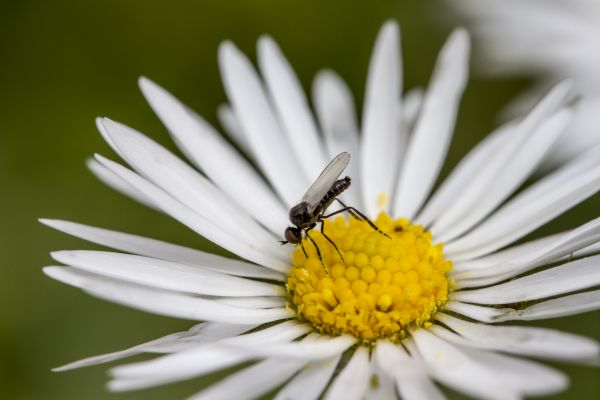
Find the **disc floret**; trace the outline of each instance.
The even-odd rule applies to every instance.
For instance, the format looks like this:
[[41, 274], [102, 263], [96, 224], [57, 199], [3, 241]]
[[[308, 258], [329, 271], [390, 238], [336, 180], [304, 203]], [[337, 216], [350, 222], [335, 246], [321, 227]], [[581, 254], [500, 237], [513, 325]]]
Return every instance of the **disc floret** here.
[[325, 221], [325, 232], [337, 245], [341, 253], [343, 260], [333, 246], [318, 232], [311, 231], [310, 235], [318, 245], [322, 256], [321, 261], [312, 243], [306, 237], [303, 242], [308, 258], [299, 246], [294, 250], [292, 265], [287, 281], [287, 288], [291, 306], [301, 318], [309, 322], [321, 333], [333, 335], [350, 334], [368, 343], [383, 338], [398, 342], [406, 337], [408, 330], [414, 327], [427, 326], [435, 313], [447, 300], [449, 291], [448, 271], [452, 268], [452, 263], [444, 258], [442, 244], [432, 244], [431, 234], [418, 225], [414, 225], [402, 218], [394, 220], [382, 212], [374, 223], [388, 236], [375, 231], [364, 221], [339, 217], [332, 221]]

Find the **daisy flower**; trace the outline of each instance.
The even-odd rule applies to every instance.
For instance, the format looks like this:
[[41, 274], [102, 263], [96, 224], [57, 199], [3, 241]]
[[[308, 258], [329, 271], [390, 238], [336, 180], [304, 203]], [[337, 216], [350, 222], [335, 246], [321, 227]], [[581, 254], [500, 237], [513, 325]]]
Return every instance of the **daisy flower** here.
[[576, 93], [583, 96], [575, 110], [575, 115], [566, 135], [555, 146], [551, 160], [554, 164], [563, 162], [584, 151], [592, 145], [600, 144], [600, 117], [597, 111], [600, 107], [600, 14], [600, 5], [597, 0], [448, 0], [450, 4], [467, 20], [478, 42], [477, 51], [481, 74], [497, 76], [525, 76], [538, 78], [532, 88], [513, 101], [505, 113], [514, 115], [530, 108], [543, 92], [562, 79], [573, 78]]
[[[193, 378], [241, 364], [241, 368], [191, 397], [195, 399], [250, 399], [276, 391], [275, 399], [445, 398], [435, 382], [480, 399], [513, 399], [562, 391], [569, 382], [563, 373], [523, 357], [578, 363], [598, 362], [599, 344], [588, 338], [555, 330], [516, 325], [496, 325], [505, 321], [529, 321], [575, 314], [600, 308], [598, 250], [600, 219], [542, 239], [510, 245], [600, 189], [600, 152], [597, 148], [514, 194], [542, 161], [569, 122], [572, 111], [565, 103], [569, 95], [568, 81], [553, 88], [527, 115], [503, 125], [475, 147], [432, 195], [432, 191], [447, 151], [468, 73], [469, 39], [464, 29], [453, 32], [439, 55], [428, 90], [402, 91], [398, 25], [390, 21], [380, 30], [370, 63], [360, 128], [349, 89], [331, 70], [317, 74], [313, 88], [314, 114], [289, 63], [271, 37], [258, 40], [258, 71], [230, 41], [220, 45], [219, 62], [229, 102], [218, 111], [224, 126], [248, 158], [242, 157], [212, 126], [158, 85], [142, 77], [140, 88], [190, 164], [135, 130], [106, 118], [98, 119], [98, 130], [129, 167], [97, 155], [88, 166], [110, 186], [170, 216], [232, 254], [226, 257], [134, 235], [58, 220], [42, 220], [51, 227], [119, 251], [57, 251], [51, 256], [64, 266], [46, 266], [44, 273], [97, 297], [148, 312], [202, 322], [186, 330], [123, 350], [79, 361], [56, 369], [65, 370], [113, 361], [141, 353], [159, 354], [156, 358], [111, 368], [110, 390], [133, 390]], [[332, 157], [344, 150], [353, 156], [347, 171], [354, 181], [343, 199], [368, 214], [386, 235], [373, 230], [365, 221], [343, 216], [325, 221], [325, 229], [344, 257], [317, 231], [312, 234], [323, 255], [319, 260], [315, 247], [305, 239], [304, 247], [279, 244], [288, 221], [288, 212]]]

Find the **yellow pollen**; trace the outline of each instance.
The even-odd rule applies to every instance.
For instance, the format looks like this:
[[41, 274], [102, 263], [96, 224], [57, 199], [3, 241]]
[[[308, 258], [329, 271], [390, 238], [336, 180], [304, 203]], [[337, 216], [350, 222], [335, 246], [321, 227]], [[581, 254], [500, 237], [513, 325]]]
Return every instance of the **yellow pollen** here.
[[414, 225], [402, 218], [395, 220], [382, 212], [374, 222], [388, 237], [372, 229], [368, 223], [352, 218], [348, 220], [343, 217], [325, 221], [325, 233], [339, 247], [343, 260], [332, 244], [319, 232], [311, 231], [310, 235], [316, 242], [322, 255], [321, 261], [312, 242], [305, 238], [303, 244], [307, 258], [300, 245], [293, 251], [292, 266], [286, 284], [291, 306], [295, 309], [299, 317], [309, 322], [321, 333], [333, 335], [350, 334], [367, 344], [383, 337], [396, 342], [404, 339], [411, 328], [430, 326], [433, 315], [447, 301], [450, 286], [447, 275], [453, 264], [444, 258], [442, 244], [432, 244], [431, 234], [418, 225]]

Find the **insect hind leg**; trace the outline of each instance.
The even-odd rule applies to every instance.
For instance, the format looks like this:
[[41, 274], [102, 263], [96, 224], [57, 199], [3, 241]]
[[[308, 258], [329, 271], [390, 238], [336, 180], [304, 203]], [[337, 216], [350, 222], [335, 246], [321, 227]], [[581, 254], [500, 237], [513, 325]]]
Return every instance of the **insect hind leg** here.
[[374, 230], [383, 235], [389, 238], [391, 237], [385, 233], [378, 228], [373, 222], [362, 213], [354, 207], [348, 206], [339, 199], [337, 198], [335, 199], [344, 207], [327, 215], [323, 215], [322, 218], [327, 218], [332, 216], [346, 211], [356, 218], [364, 221], [368, 223]]

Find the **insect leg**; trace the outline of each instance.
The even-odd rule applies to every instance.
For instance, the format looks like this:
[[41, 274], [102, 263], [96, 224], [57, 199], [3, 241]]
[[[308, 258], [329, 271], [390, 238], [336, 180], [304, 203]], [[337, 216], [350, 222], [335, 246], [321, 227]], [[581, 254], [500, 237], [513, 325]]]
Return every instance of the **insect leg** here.
[[327, 215], [324, 215], [321, 217], [326, 218], [338, 214], [342, 212], [347, 211], [356, 217], [358, 215], [357, 219], [361, 219], [365, 221], [376, 231], [389, 238], [391, 237], [380, 230], [374, 223], [358, 210], [351, 206], [347, 206], [340, 200], [336, 198], [336, 200], [344, 207], [336, 211]]
[[311, 236], [310, 236], [309, 232], [313, 227], [314, 229], [314, 225], [304, 231], [306, 235], [313, 244], [316, 250], [319, 259], [324, 268], [327, 275], [329, 275], [329, 271], [326, 265], [324, 264], [321, 252], [317, 244]]
[[308, 259], [308, 255], [306, 251], [302, 242], [300, 242], [300, 245], [302, 250], [304, 254], [306, 259]]
[[324, 231], [324, 221], [323, 219], [319, 219], [319, 221], [317, 221], [321, 223], [320, 231], [323, 236], [333, 245], [340, 257], [343, 263], [345, 264], [345, 262], [343, 256], [338, 247], [333, 240], [326, 235]]

